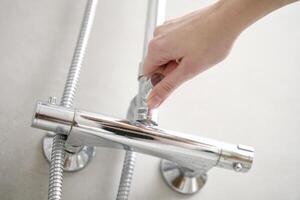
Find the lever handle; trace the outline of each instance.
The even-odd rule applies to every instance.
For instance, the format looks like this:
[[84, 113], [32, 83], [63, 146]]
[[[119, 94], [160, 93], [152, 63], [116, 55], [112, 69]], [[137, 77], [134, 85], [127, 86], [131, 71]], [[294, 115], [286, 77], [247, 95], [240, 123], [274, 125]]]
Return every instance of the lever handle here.
[[139, 87], [138, 94], [134, 97], [130, 103], [130, 105], [127, 114], [127, 119], [134, 122], [134, 121], [138, 121], [155, 125], [159, 124], [158, 123], [158, 114], [156, 109], [152, 110], [148, 110], [147, 100], [150, 93], [155, 85], [161, 81], [164, 77], [162, 74], [158, 73], [154, 73], [150, 78], [145, 76], [143, 76], [139, 77]]

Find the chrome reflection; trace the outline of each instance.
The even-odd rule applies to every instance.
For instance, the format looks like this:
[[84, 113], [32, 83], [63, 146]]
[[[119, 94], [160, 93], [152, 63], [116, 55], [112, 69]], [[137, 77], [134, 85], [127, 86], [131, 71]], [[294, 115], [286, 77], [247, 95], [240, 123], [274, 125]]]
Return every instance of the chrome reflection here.
[[49, 131], [60, 130], [68, 131], [68, 142], [75, 146], [81, 145], [92, 146], [102, 146], [116, 148], [130, 147], [135, 151], [169, 160], [198, 173], [205, 173], [211, 168], [215, 166], [224, 168], [240, 172], [247, 172], [252, 166], [254, 151], [251, 147], [240, 145], [230, 144], [183, 133], [158, 128], [158, 127], [147, 125], [137, 122], [133, 124], [128, 121], [109, 117], [99, 114], [78, 110], [74, 110], [63, 108], [59, 106], [41, 102], [38, 102], [32, 125], [34, 127]]

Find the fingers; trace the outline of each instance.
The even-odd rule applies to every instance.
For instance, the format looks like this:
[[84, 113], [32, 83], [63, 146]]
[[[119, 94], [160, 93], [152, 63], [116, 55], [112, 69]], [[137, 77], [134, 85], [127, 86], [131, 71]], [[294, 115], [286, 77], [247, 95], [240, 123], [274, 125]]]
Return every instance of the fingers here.
[[[171, 63], [167, 65], [165, 72], [166, 74], [165, 78], [158, 83], [153, 89], [150, 94], [148, 98], [148, 107], [151, 109], [157, 108], [164, 100], [166, 100], [169, 95], [186, 80], [186, 79], [183, 73], [183, 62], [181, 62], [175, 69], [174, 66], [174, 62], [171, 62]], [[169, 71], [169, 72], [166, 71], [170, 70]]]
[[168, 48], [163, 38], [158, 37], [151, 40], [148, 46], [148, 52], [146, 56], [144, 61], [143, 72], [144, 75], [148, 75], [151, 74], [156, 71], [162, 66], [166, 64], [170, 61], [174, 59], [172, 56], [170, 56]]
[[162, 69], [161, 73], [166, 77], [167, 76], [177, 68], [179, 63], [178, 63], [174, 61], [170, 61], [169, 63], [165, 65], [166, 66]]

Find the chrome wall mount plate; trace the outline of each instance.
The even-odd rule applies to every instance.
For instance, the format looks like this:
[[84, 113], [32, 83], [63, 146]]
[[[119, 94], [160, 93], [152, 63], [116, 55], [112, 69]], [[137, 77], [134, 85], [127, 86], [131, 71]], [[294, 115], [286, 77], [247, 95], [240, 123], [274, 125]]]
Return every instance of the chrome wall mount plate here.
[[207, 175], [205, 174], [198, 174], [186, 168], [181, 167], [176, 164], [176, 163], [166, 160], [161, 160], [160, 166], [160, 170], [164, 180], [170, 188], [177, 192], [181, 194], [188, 195], [194, 194], [201, 190], [201, 189], [205, 184], [207, 180]]
[[[94, 156], [96, 147], [82, 146], [76, 153], [72, 153], [68, 151], [66, 151], [65, 158], [64, 167], [64, 171], [71, 172], [75, 172], [81, 170], [86, 167]], [[43, 148], [43, 153], [47, 161], [50, 163], [51, 157], [52, 148], [53, 140], [54, 135], [50, 133], [47, 133], [42, 142]]]

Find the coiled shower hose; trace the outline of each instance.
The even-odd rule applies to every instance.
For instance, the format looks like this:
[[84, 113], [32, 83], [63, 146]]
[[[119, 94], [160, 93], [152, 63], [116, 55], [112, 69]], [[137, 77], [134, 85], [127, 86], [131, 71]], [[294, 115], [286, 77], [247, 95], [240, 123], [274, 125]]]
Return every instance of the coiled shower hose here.
[[[98, 0], [88, 0], [85, 11], [79, 35], [74, 53], [65, 86], [62, 99], [61, 100], [61, 106], [68, 107], [72, 107], [75, 96], [80, 75], [80, 72], [86, 50], [92, 26], [96, 10], [96, 7]], [[65, 157], [65, 152], [64, 147], [66, 139], [66, 136], [57, 133], [54, 137], [52, 148], [50, 166], [49, 177], [49, 181], [48, 200], [61, 200], [62, 196], [63, 170]]]
[[126, 152], [124, 160], [122, 172], [118, 190], [117, 197], [116, 199], [119, 200], [126, 200], [128, 199], [131, 187], [131, 184], [135, 166], [136, 154], [135, 152], [130, 149], [129, 148]]

